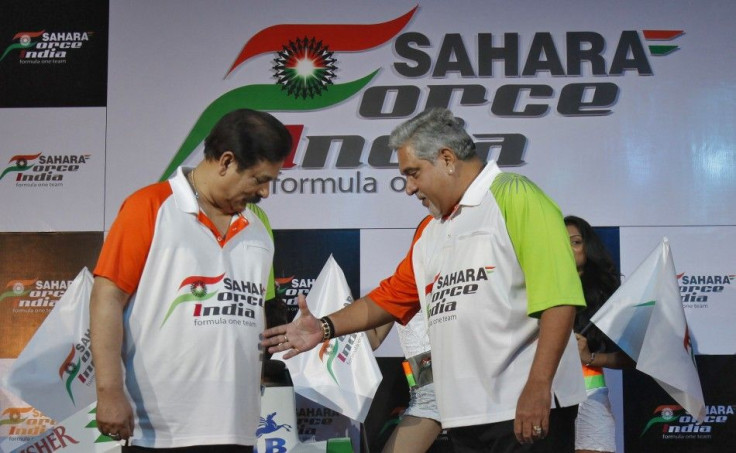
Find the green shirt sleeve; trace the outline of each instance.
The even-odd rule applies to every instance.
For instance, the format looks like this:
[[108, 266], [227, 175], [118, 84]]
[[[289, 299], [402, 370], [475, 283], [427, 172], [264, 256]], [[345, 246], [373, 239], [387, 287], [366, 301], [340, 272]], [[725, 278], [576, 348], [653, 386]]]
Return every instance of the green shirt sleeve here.
[[[256, 205], [254, 204], [249, 204], [248, 207], [263, 223], [267, 230], [273, 242], [273, 234], [271, 226], [265, 211]], [[276, 297], [275, 286], [273, 263], [271, 265], [264, 301], [272, 299]]]
[[511, 173], [501, 173], [494, 180], [491, 186], [491, 191], [496, 200], [505, 221], [506, 227], [525, 278], [527, 295], [527, 312], [530, 316], [539, 317], [542, 311], [554, 306], [563, 305], [586, 306], [568, 235], [560, 209], [542, 190], [524, 176]]

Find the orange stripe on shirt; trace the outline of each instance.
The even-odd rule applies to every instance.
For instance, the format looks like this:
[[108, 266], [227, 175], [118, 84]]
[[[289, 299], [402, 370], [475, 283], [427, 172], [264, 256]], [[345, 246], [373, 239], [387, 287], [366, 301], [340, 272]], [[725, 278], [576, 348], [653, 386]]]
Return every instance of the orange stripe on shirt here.
[[411, 246], [407, 254], [397, 267], [393, 275], [383, 280], [380, 285], [368, 294], [369, 298], [400, 321], [404, 326], [419, 311], [419, 298], [412, 263], [413, 249], [416, 242], [421, 236], [428, 223], [432, 220], [432, 216], [426, 216], [415, 231]]
[[165, 181], [148, 186], [137, 191], [131, 195], [124, 201], [104, 243], [93, 275], [107, 278], [128, 294], [133, 294], [136, 290], [146, 262], [153, 238], [156, 219], [161, 206], [167, 198], [171, 196], [172, 190], [169, 182]]

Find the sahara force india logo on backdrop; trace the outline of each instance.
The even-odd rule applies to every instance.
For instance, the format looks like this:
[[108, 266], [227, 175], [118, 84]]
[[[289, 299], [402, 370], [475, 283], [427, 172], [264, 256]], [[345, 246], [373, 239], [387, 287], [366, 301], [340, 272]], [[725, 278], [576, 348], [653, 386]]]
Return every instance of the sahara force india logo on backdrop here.
[[34, 279], [11, 279], [0, 294], [0, 303], [7, 301], [14, 301], [14, 306], [12, 310], [15, 313], [32, 313], [49, 312], [63, 295], [71, 284], [73, 280], [44, 280], [36, 278]]
[[217, 276], [205, 276], [197, 275], [184, 278], [177, 289], [182, 293], [171, 302], [160, 327], [165, 325], [174, 311], [183, 306], [190, 307], [195, 326], [224, 325], [234, 325], [252, 327], [256, 327], [255, 318], [256, 314], [255, 307], [263, 307], [266, 290], [261, 284], [229, 278], [224, 273]]
[[77, 173], [82, 166], [86, 165], [91, 158], [91, 154], [67, 155], [49, 155], [41, 153], [34, 154], [17, 154], [11, 157], [5, 168], [0, 174], [0, 180], [9, 179], [13, 181], [17, 187], [61, 187], [65, 178]]
[[316, 278], [299, 278], [293, 275], [288, 277], [275, 278], [276, 294], [280, 298], [289, 306], [297, 306], [297, 298], [299, 294], [307, 295], [316, 281]]
[[287, 277], [274, 278], [276, 296], [282, 300], [287, 305], [290, 320], [299, 312], [297, 298], [299, 294], [303, 294], [306, 297], [317, 279], [313, 278], [300, 278], [294, 275]]
[[0, 57], [0, 62], [13, 55], [17, 55], [17, 61], [21, 64], [62, 64], [67, 62], [67, 57], [83, 48], [90, 40], [94, 33], [93, 31], [64, 31], [48, 32], [44, 30], [36, 31], [20, 31], [14, 34], [11, 44], [6, 47]]
[[[19, 430], [9, 439], [15, 441], [25, 441], [26, 443], [12, 450], [15, 453], [32, 453], [53, 452], [70, 448], [74, 451], [93, 451], [97, 448], [89, 444], [91, 436], [86, 435], [84, 429], [94, 431], [94, 444], [119, 442], [99, 433], [95, 416], [96, 412], [96, 407], [87, 412], [75, 415], [64, 424], [57, 424], [53, 419], [41, 418], [33, 429], [27, 430]], [[29, 407], [28, 410], [43, 417], [39, 412]], [[107, 451], [112, 451], [113, 446], [109, 446]]]
[[38, 436], [56, 424], [55, 420], [48, 417], [36, 409], [30, 406], [13, 406], [3, 409], [0, 413], [0, 437], [5, 437], [14, 438], [11, 440], [28, 440], [32, 437]]
[[[227, 71], [226, 78], [247, 66], [251, 58], [268, 53], [274, 56], [269, 66], [274, 83], [246, 85], [227, 92], [215, 100], [205, 109], [161, 176], [163, 181], [188, 158], [223, 114], [238, 108], [285, 112], [317, 111], [331, 108], [360, 95], [357, 116], [366, 120], [404, 120], [428, 108], [437, 107], [480, 109], [492, 116], [522, 119], [542, 119], [552, 111], [567, 118], [610, 115], [621, 96], [621, 89], [612, 80], [631, 75], [654, 76], [650, 59], [674, 54], [684, 30], [623, 30], [616, 36], [605, 36], [594, 31], [570, 31], [554, 35], [548, 32], [495, 34], [484, 30], [476, 34], [451, 32], [433, 40], [423, 33], [405, 29], [418, 10], [418, 6], [403, 15], [382, 23], [370, 24], [279, 24], [262, 29], [248, 40]], [[395, 170], [397, 166], [387, 136], [365, 137], [356, 132], [322, 136], [303, 136], [304, 124], [288, 125], [293, 138], [293, 147], [282, 168], [323, 169], [332, 164], [336, 169], [355, 171], [349, 178], [279, 178], [272, 183], [272, 194], [311, 193], [376, 193], [377, 180], [359, 171], [366, 167]], [[396, 61], [390, 64], [393, 73], [405, 79], [405, 84], [369, 86], [382, 68], [375, 68], [359, 79], [342, 83], [339, 79], [340, 52], [366, 52], [391, 41]], [[494, 158], [500, 167], [522, 166], [528, 140], [522, 133], [480, 133], [473, 134], [479, 155], [484, 159]], [[551, 85], [535, 82], [543, 77], [572, 78], [558, 93]], [[487, 80], [494, 78], [510, 78], [514, 83], [500, 85], [493, 93]], [[403, 192], [405, 183], [401, 176], [389, 182], [391, 191]], [[424, 89], [417, 86], [417, 78], [432, 80]], [[450, 77], [462, 77], [462, 85], [448, 81]], [[330, 153], [337, 154], [333, 164], [327, 162]], [[581, 81], [581, 75], [591, 76], [591, 82]]]
[[[268, 111], [309, 111], [325, 109], [345, 101], [361, 91], [378, 73], [379, 67], [358, 79], [342, 83], [335, 83], [337, 64], [336, 52], [355, 52], [369, 50], [387, 42], [404, 28], [416, 11], [416, 7], [404, 15], [384, 23], [363, 25], [357, 24], [284, 24], [271, 26], [258, 32], [246, 42], [227, 73], [226, 77], [253, 57], [270, 52], [275, 55], [271, 68], [277, 81], [271, 84], [246, 85], [227, 92], [211, 103], [200, 116], [182, 145], [162, 175], [161, 180], [168, 178], [202, 141], [222, 115], [232, 110], [240, 108]], [[295, 137], [294, 144], [298, 143], [303, 125], [289, 127]], [[294, 166], [292, 149], [292, 156], [284, 167], [289, 168]]]
[[683, 272], [677, 275], [683, 307], [694, 309], [708, 308], [714, 297], [725, 299], [724, 292], [730, 290], [726, 288], [732, 288], [733, 283], [736, 278], [736, 274], [710, 274], [694, 275]]
[[726, 424], [734, 415], [734, 405], [706, 405], [706, 414], [703, 423], [697, 423], [696, 418], [692, 416], [680, 405], [660, 405], [653, 412], [652, 416], [647, 423], [639, 437], [642, 437], [649, 432], [658, 432], [662, 439], [675, 440], [695, 439], [704, 440], [710, 440], [715, 430], [724, 429]]

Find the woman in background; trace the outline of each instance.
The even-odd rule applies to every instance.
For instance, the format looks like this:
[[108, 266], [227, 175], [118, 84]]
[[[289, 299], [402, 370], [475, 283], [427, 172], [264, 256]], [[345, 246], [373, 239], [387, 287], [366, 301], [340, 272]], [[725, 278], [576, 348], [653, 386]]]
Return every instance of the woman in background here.
[[[439, 418], [433, 382], [422, 386], [411, 388], [409, 405], [402, 415], [399, 423], [395, 428], [384, 446], [382, 453], [423, 453], [428, 451], [442, 431]], [[406, 359], [422, 354], [426, 355], [430, 348], [427, 332], [427, 322], [421, 310], [404, 326], [397, 324], [401, 347]], [[392, 322], [365, 332], [373, 350], [377, 349], [385, 339], [395, 323]]]
[[603, 368], [618, 369], [633, 367], [636, 363], [622, 351], [595, 326], [590, 324], [590, 319], [620, 285], [620, 277], [610, 256], [602, 242], [588, 222], [581, 218], [567, 215], [564, 220], [568, 230], [571, 245], [582, 284], [587, 307], [576, 315], [574, 329], [576, 336], [587, 389], [588, 399], [579, 405], [576, 427], [576, 453], [599, 452], [615, 452], [615, 425], [604, 377]]

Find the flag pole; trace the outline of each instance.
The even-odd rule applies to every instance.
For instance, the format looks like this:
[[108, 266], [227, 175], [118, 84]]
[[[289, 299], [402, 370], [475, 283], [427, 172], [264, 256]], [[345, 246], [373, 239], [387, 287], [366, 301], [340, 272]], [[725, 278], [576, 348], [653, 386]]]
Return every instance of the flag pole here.
[[594, 324], [592, 323], [594, 322], [590, 321], [589, 322], [579, 333], [580, 335], [584, 335], [587, 330]]

